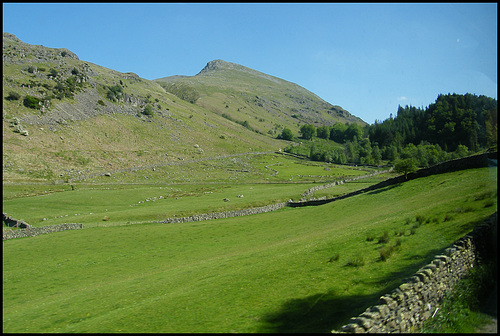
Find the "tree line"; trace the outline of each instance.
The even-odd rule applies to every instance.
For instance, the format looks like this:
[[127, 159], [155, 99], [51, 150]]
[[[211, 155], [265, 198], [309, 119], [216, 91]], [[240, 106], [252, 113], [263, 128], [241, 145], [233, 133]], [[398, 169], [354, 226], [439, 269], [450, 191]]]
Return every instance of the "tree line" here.
[[[488, 149], [497, 149], [497, 100], [489, 97], [470, 94], [461, 95], [456, 93], [444, 95], [440, 94], [434, 103], [424, 109], [412, 106], [398, 107], [397, 115], [364, 127], [357, 124], [335, 123], [332, 127], [325, 126], [303, 125], [300, 129], [300, 138], [305, 140], [322, 139], [320, 144], [318, 140], [310, 142], [308, 156], [311, 160], [347, 164], [379, 165], [384, 159], [392, 164], [402, 160], [412, 161], [416, 166], [428, 166], [450, 159], [462, 157]], [[290, 130], [285, 128], [278, 137], [287, 140], [292, 140], [294, 136]], [[290, 146], [284, 150], [297, 154], [305, 149], [298, 146]]]

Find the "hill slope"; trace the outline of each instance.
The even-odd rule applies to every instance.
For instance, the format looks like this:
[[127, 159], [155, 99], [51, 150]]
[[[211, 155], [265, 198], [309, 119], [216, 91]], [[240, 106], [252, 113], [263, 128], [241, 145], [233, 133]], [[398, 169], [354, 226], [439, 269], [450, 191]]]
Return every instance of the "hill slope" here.
[[[280, 115], [277, 109], [268, 107], [271, 103], [279, 107], [289, 105], [285, 93], [294, 97], [288, 100], [303, 99], [307, 104], [299, 102], [295, 106], [304, 106], [304, 120], [331, 123], [333, 119], [311, 118], [316, 114], [323, 115], [332, 106], [296, 85], [235, 64], [230, 70], [227, 62], [212, 62], [195, 77], [174, 76], [170, 82], [164, 80], [148, 81], [133, 73], [122, 73], [81, 60], [72, 52], [63, 48], [58, 49], [24, 43], [12, 34], [3, 33], [3, 163], [4, 182], [65, 180], [82, 175], [189, 159], [256, 151], [273, 151], [283, 146], [283, 142], [275, 139], [274, 134], [289, 123], [291, 107]], [[195, 105], [171, 87], [191, 84], [201, 94]], [[241, 101], [242, 114], [233, 113], [229, 105], [235, 106]], [[262, 106], [252, 101], [248, 97], [254, 97]], [[223, 77], [229, 73], [232, 81]], [[286, 121], [278, 124], [279, 117]], [[231, 113], [224, 116], [220, 111]], [[248, 118], [244, 124], [243, 115]], [[341, 117], [342, 122], [350, 121]]]
[[297, 123], [304, 123], [323, 125], [332, 125], [336, 122], [367, 124], [339, 106], [335, 106], [326, 102], [301, 86], [234, 63], [218, 60], [210, 61], [196, 76], [174, 76], [162, 78], [155, 80], [167, 91], [197, 105], [205, 108], [217, 114], [241, 121], [248, 121], [252, 127], [257, 129], [261, 132], [273, 135], [284, 127], [288, 127], [293, 130], [298, 130]]

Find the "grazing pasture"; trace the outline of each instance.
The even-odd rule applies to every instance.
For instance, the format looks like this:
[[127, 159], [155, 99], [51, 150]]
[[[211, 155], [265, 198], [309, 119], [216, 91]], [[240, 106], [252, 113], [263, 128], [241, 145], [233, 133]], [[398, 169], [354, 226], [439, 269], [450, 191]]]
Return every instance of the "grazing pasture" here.
[[[27, 184], [23, 185], [3, 184], [3, 211], [17, 219], [21, 219], [34, 226], [40, 226], [74, 222], [83, 223], [86, 227], [100, 225], [112, 225], [156, 221], [175, 216], [180, 217], [196, 214], [234, 210], [265, 205], [299, 199], [304, 191], [320, 182], [328, 182], [365, 175], [376, 170], [306, 161], [283, 155], [272, 154], [268, 155], [252, 155], [209, 160], [201, 162], [188, 162], [155, 169], [145, 169], [135, 172], [113, 173], [111, 177], [103, 176], [67, 184]], [[147, 182], [138, 182], [141, 176], [148, 176]], [[203, 174], [208, 174], [212, 177], [206, 181]], [[377, 183], [375, 179], [371, 178], [369, 184]], [[189, 174], [190, 182], [184, 181]], [[203, 169], [208, 170], [202, 174]]]
[[[144, 224], [103, 226], [102, 218], [88, 218], [84, 229], [3, 241], [3, 332], [326, 332], [338, 328], [395, 287], [406, 277], [431, 260], [433, 256], [470, 230], [477, 223], [497, 210], [497, 168], [493, 167], [467, 170], [424, 177], [315, 207], [289, 208], [258, 215], [180, 224]], [[94, 190], [78, 185], [76, 189], [50, 194], [62, 203], [59, 209], [48, 210], [47, 216], [77, 205], [80, 212], [102, 202], [109, 215], [109, 223], [116, 216], [116, 224], [141, 217], [140, 206], [130, 207], [132, 200], [138, 202], [146, 197], [165, 195], [166, 187], [126, 186], [122, 187], [94, 186]], [[232, 185], [225, 188], [193, 185], [188, 188], [168, 185], [169, 201], [185, 201], [183, 209], [198, 212], [215, 206], [209, 201], [228, 197], [223, 193], [244, 194], [240, 201], [252, 204], [297, 194], [297, 189], [285, 185], [272, 196], [263, 197], [265, 185]], [[143, 221], [151, 220], [156, 210], [176, 212], [158, 201], [148, 201]], [[4, 206], [29, 208], [22, 197], [4, 201]], [[390, 247], [392, 252], [382, 258], [381, 249]], [[175, 192], [194, 195], [175, 196]], [[257, 195], [252, 197], [250, 186]], [[74, 203], [79, 197], [82, 204]], [[302, 191], [308, 187], [302, 183]]]

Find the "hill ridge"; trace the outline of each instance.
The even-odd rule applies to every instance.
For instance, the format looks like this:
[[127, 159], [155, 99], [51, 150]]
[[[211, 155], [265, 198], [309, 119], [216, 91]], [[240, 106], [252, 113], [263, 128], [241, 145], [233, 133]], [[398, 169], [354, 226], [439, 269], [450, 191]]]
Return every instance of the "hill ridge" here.
[[301, 123], [330, 124], [337, 122], [363, 122], [345, 110], [327, 103], [298, 85], [237, 64], [220, 60], [210, 61], [196, 76], [173, 76], [160, 80], [147, 80], [132, 72], [124, 73], [82, 60], [68, 49], [33, 45], [23, 42], [12, 33], [3, 32], [3, 141], [4, 181], [24, 181], [71, 180], [82, 176], [137, 167], [147, 162], [151, 165], [161, 165], [172, 160], [183, 160], [251, 152], [275, 151], [287, 144], [276, 138], [286, 126], [298, 134]]

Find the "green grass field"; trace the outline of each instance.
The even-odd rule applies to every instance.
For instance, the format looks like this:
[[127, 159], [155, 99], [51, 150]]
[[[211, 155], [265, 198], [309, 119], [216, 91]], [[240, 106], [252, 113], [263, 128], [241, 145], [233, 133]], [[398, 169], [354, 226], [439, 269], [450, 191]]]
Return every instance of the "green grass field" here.
[[[240, 193], [245, 195], [241, 202], [256, 203], [297, 193], [297, 186], [284, 186], [274, 195], [262, 196], [280, 185], [264, 191], [265, 185], [229, 185], [225, 188], [192, 186], [146, 187], [124, 188], [97, 185], [97, 190], [78, 185], [76, 189], [34, 197], [14, 197], [16, 192], [11, 190], [11, 198], [4, 201], [4, 209], [28, 210], [37, 225], [43, 225], [33, 213], [56, 203], [45, 215], [89, 211], [100, 205], [97, 218], [80, 216], [61, 218], [61, 222], [88, 222], [84, 229], [3, 241], [3, 332], [331, 332], [378, 301], [379, 296], [388, 292], [445, 248], [497, 209], [497, 167], [467, 170], [421, 178], [316, 207], [290, 208], [259, 215], [181, 224], [141, 224], [105, 227], [99, 217], [106, 213], [119, 224], [139, 210], [137, 217], [146, 219], [158, 210], [168, 213], [167, 203], [147, 201], [149, 209], [141, 214], [140, 205], [129, 207], [131, 199], [137, 202], [147, 197], [178, 193], [195, 194], [171, 197], [169, 201], [183, 201], [183, 209], [197, 211], [218, 206], [209, 202]], [[379, 260], [381, 247], [399, 245], [386, 261]], [[390, 241], [384, 244], [376, 242], [385, 231]], [[30, 209], [30, 204], [40, 203], [40, 209]], [[181, 209], [171, 206], [172, 213]], [[252, 196], [250, 186], [258, 195]], [[301, 192], [309, 186], [302, 184]], [[86, 202], [74, 203], [79, 198]], [[59, 223], [55, 218], [49, 224]]]
[[[112, 225], [163, 220], [169, 217], [234, 210], [283, 202], [291, 199], [298, 200], [304, 191], [320, 183], [325, 183], [344, 178], [349, 178], [367, 174], [373, 170], [306, 161], [275, 154], [268, 155], [253, 155], [186, 163], [159, 168], [154, 171], [150, 169], [98, 177], [85, 181], [59, 185], [47, 184], [3, 184], [3, 211], [17, 219], [21, 219], [34, 226], [40, 226], [74, 222], [83, 223], [86, 227], [101, 225]], [[327, 189], [334, 193], [344, 191], [345, 185]], [[370, 178], [363, 186], [379, 182], [374, 178]], [[142, 183], [136, 182], [143, 176], [149, 177]], [[190, 181], [186, 182], [183, 176], [189, 176]], [[353, 188], [359, 188], [361, 184], [353, 184]], [[205, 179], [204, 174], [211, 176]]]

